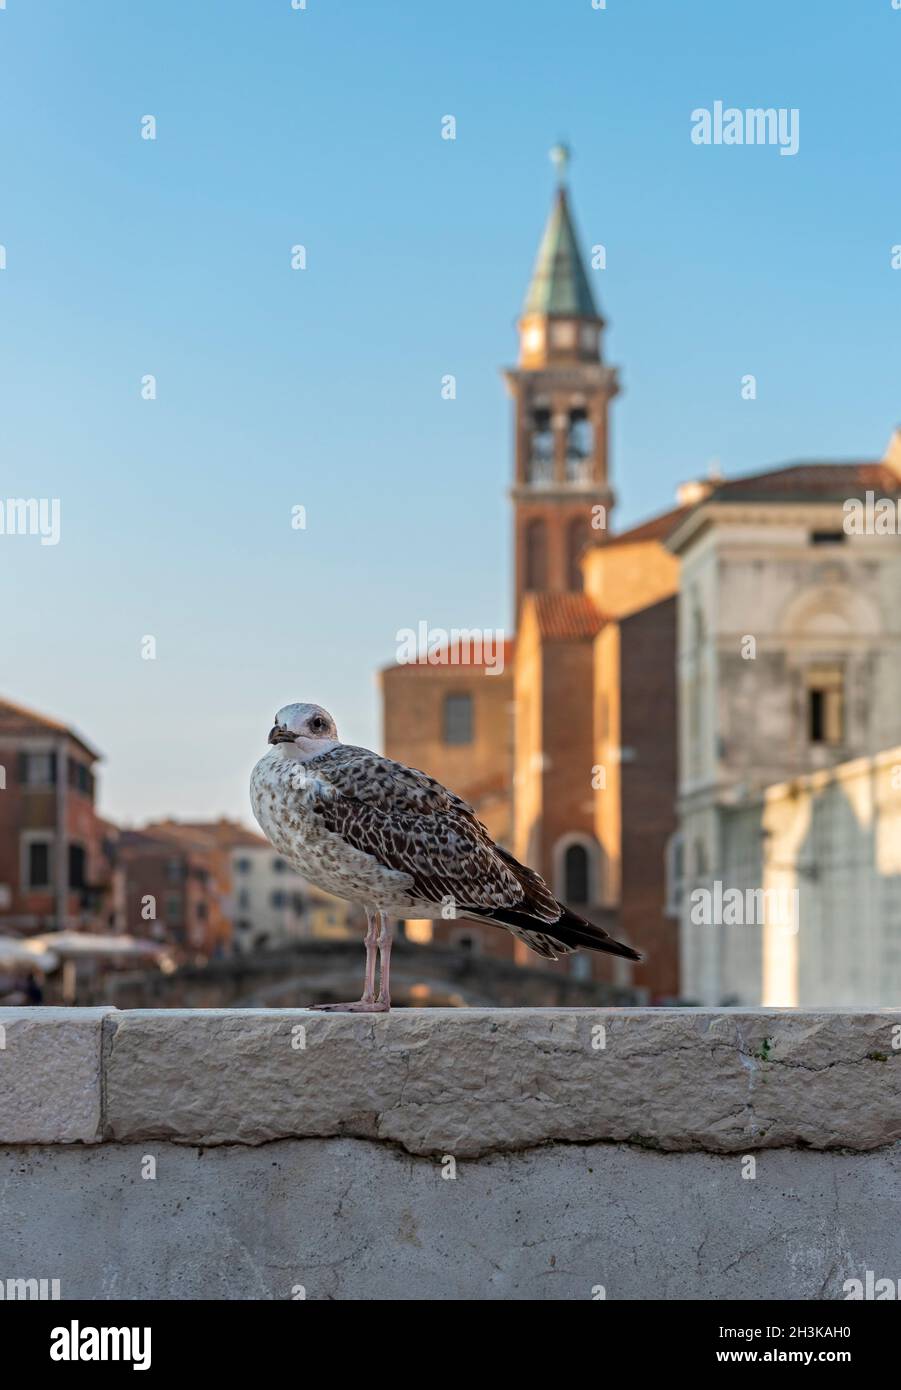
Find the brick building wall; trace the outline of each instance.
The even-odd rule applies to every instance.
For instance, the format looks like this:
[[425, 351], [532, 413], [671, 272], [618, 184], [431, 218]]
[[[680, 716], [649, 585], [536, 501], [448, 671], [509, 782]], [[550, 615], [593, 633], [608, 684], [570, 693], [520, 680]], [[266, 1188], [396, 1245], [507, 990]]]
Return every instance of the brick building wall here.
[[99, 931], [109, 926], [113, 910], [110, 829], [95, 810], [95, 768], [99, 756], [81, 739], [56, 721], [8, 702], [0, 701], [0, 776], [4, 785], [0, 795], [0, 932], [23, 933], [81, 927]]
[[621, 763], [622, 871], [620, 926], [626, 940], [639, 948], [647, 959], [634, 969], [633, 982], [648, 989], [652, 1000], [677, 995], [679, 920], [666, 914], [665, 860], [668, 842], [676, 830], [676, 795], [677, 781], [675, 723], [676, 691], [676, 597], [672, 597], [628, 616], [620, 624], [621, 731], [623, 754]]

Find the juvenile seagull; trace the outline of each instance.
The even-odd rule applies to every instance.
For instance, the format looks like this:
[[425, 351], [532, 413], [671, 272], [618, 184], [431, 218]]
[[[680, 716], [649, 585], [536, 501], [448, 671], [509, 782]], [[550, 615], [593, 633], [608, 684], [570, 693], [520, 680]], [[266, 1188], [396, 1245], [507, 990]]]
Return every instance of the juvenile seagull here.
[[[640, 955], [558, 902], [540, 876], [495, 844], [468, 804], [426, 774], [362, 748], [340, 743], [333, 718], [318, 704], [296, 703], [280, 708], [268, 736], [269, 749], [253, 769], [250, 788], [254, 816], [277, 851], [314, 885], [364, 906], [367, 918], [365, 984], [362, 999], [353, 1003], [314, 1006], [331, 1011], [386, 1012], [390, 1007], [389, 981], [392, 917], [438, 918], [458, 915], [502, 926], [540, 955], [551, 960], [582, 947], [640, 961]], [[376, 995], [376, 950], [380, 966], [379, 991]]]

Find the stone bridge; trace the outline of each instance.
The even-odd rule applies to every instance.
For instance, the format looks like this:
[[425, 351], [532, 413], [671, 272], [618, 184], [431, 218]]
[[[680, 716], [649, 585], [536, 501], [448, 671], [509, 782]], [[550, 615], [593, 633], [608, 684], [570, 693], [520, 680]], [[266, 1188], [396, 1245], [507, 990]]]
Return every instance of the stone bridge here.
[[[200, 966], [184, 966], [168, 976], [156, 970], [109, 975], [100, 984], [79, 989], [78, 1004], [112, 1004], [119, 1008], [299, 1007], [358, 998], [361, 992], [364, 955], [361, 943], [355, 940], [303, 941], [283, 950], [234, 957]], [[392, 1001], [399, 1006], [470, 1007], [578, 1006], [629, 1004], [638, 1002], [635, 992], [595, 982], [577, 980], [553, 966], [533, 968], [440, 946], [414, 944], [400, 938], [392, 948], [391, 969]]]

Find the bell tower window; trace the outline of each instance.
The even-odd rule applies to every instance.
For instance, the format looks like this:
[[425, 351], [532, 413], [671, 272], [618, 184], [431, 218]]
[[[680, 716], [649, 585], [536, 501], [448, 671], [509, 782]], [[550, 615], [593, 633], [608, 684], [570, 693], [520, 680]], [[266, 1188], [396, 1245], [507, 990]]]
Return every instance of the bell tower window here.
[[581, 484], [591, 482], [591, 462], [594, 444], [593, 427], [584, 408], [574, 408], [569, 413], [566, 448], [566, 481]]
[[550, 410], [543, 408], [536, 408], [533, 413], [531, 427], [530, 447], [527, 474], [527, 482], [534, 484], [549, 484], [553, 482], [554, 462], [554, 437]]
[[578, 331], [577, 324], [571, 321], [554, 322], [551, 327], [551, 341], [553, 346], [562, 349], [575, 349], [578, 340], [577, 335]]

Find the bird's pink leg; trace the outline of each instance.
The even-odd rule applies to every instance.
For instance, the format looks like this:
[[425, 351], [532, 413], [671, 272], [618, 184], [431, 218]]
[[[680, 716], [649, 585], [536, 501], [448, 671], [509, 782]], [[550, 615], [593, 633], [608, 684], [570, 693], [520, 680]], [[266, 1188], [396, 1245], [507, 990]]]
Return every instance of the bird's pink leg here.
[[380, 966], [380, 985], [377, 1003], [386, 1010], [390, 1009], [390, 957], [392, 941], [392, 931], [388, 914], [380, 911], [379, 916], [380, 928], [378, 939]]
[[388, 1010], [390, 1002], [383, 1003], [381, 991], [377, 1001], [375, 997], [376, 949], [381, 952], [382, 937], [376, 926], [383, 916], [366, 907], [367, 931], [365, 939], [366, 961], [364, 991], [360, 1000], [352, 1003], [326, 1004], [309, 1006], [318, 1011], [351, 1012], [384, 1012]]
[[375, 995], [376, 959], [378, 934], [377, 930], [378, 914], [367, 907], [367, 931], [365, 939], [366, 958], [365, 979], [364, 993], [360, 1002], [373, 1002]]

